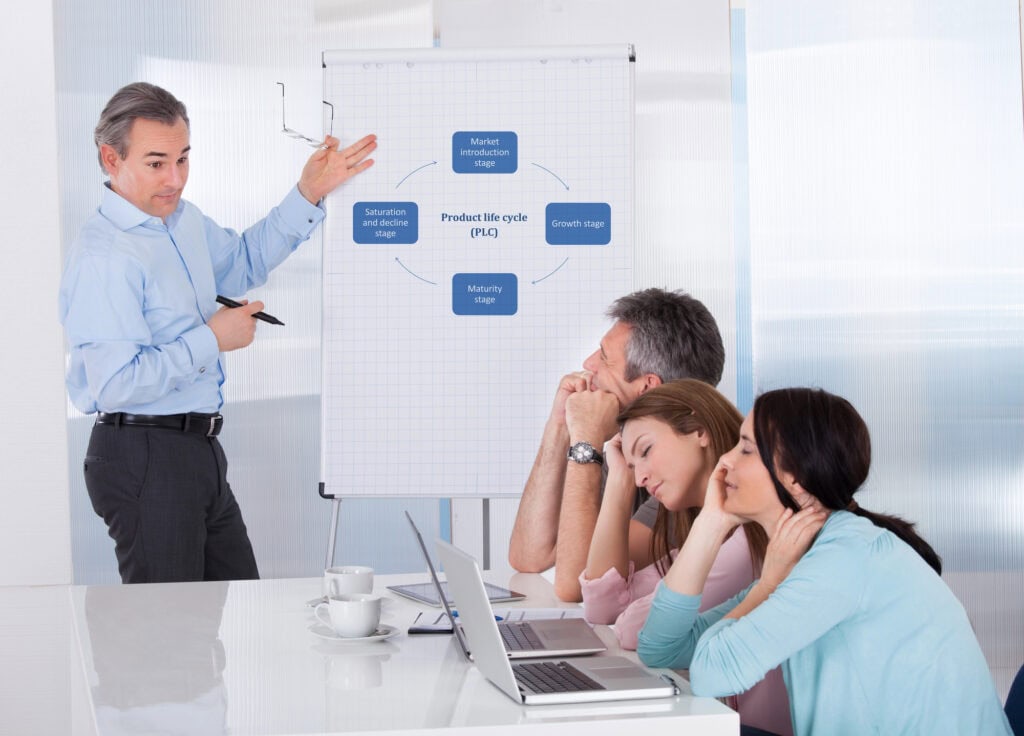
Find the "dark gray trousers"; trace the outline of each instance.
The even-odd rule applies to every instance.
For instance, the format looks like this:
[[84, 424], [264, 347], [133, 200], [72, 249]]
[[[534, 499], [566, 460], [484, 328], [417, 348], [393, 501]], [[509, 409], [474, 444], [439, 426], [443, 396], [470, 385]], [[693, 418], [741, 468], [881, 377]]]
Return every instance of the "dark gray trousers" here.
[[171, 429], [134, 426], [94, 425], [83, 467], [87, 489], [95, 512], [104, 520], [113, 541], [123, 583], [174, 582], [258, 578], [258, 569], [241, 513], [226, 478], [227, 462], [218, 439]]

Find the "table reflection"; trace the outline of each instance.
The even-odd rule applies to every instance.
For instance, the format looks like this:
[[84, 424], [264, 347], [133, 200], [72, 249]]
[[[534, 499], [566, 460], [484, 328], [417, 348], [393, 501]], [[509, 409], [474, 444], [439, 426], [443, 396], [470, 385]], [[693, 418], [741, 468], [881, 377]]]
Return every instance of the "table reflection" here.
[[176, 585], [94, 586], [85, 591], [85, 616], [97, 680], [92, 693], [99, 733], [103, 736], [126, 734], [186, 734], [193, 736], [225, 733], [227, 701], [222, 675], [225, 664], [224, 648], [218, 636], [229, 583], [225, 582], [198, 586]]

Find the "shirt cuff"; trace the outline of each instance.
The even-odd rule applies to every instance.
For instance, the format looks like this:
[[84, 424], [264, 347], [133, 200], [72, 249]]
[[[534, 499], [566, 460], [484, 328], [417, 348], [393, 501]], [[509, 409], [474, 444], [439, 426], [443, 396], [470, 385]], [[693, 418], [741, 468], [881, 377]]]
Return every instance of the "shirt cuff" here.
[[702, 595], [690, 595], [682, 594], [671, 589], [662, 580], [657, 586], [655, 599], [657, 604], [664, 608], [691, 613], [695, 613], [699, 610]]
[[312, 231], [322, 222], [326, 215], [325, 211], [322, 207], [322, 201], [317, 205], [313, 205], [299, 192], [297, 184], [286, 196], [277, 208], [282, 219], [287, 226], [300, 234], [303, 239], [308, 238]]
[[201, 325], [185, 332], [181, 338], [187, 346], [190, 352], [194, 369], [197, 373], [202, 374], [216, 366], [220, 354], [215, 333], [206, 325]]

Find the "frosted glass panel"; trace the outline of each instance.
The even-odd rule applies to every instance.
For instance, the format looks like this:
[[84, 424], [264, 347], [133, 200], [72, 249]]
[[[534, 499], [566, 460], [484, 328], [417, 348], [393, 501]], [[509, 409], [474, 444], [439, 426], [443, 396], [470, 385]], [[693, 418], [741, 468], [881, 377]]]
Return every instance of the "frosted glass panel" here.
[[993, 669], [1016, 669], [1024, 659], [1020, 612], [1024, 603], [1024, 455], [1024, 361], [1024, 253], [1024, 161], [1017, 0], [988, 0], [967, 5], [949, 0], [928, 4], [842, 0], [825, 4], [798, 2], [754, 3], [747, 11], [750, 190], [751, 293], [755, 392], [786, 385], [817, 385], [848, 397], [863, 414], [873, 432], [874, 460], [862, 506], [909, 517], [945, 560], [946, 577], [967, 608]]
[[[321, 51], [334, 48], [429, 47], [434, 42], [431, 0], [388, 0], [372, 4], [342, 0], [220, 0], [213, 2], [140, 3], [127, 0], [57, 1], [54, 8], [63, 246], [65, 250], [100, 200], [101, 175], [91, 135], [102, 106], [118, 87], [142, 79], [168, 88], [187, 105], [192, 125], [191, 174], [185, 196], [222, 225], [240, 230], [266, 214], [293, 186], [310, 149], [281, 134], [281, 81], [287, 86], [287, 125], [316, 137], [324, 128]], [[287, 327], [260, 326], [255, 344], [226, 356], [225, 429], [221, 439], [230, 462], [228, 477], [243, 511], [263, 577], [314, 575], [322, 568], [327, 546], [331, 504], [318, 496], [321, 283], [321, 234], [317, 232], [250, 297], [262, 299]], [[371, 564], [381, 570], [418, 570], [419, 563], [400, 512], [407, 507], [438, 519], [438, 501], [417, 500], [406, 503], [353, 501], [344, 503], [337, 559]], [[76, 584], [118, 580], [112, 545], [103, 524], [90, 507], [80, 468], [92, 421], [69, 407], [69, 447], [74, 575]], [[345, 145], [367, 132], [334, 129]], [[381, 544], [379, 539], [399, 539], [397, 544]]]

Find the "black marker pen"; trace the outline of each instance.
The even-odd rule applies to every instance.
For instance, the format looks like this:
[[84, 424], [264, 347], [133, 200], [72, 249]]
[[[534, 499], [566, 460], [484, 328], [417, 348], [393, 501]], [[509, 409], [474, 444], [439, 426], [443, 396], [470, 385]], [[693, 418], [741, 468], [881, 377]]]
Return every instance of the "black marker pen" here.
[[[285, 324], [275, 317], [262, 311], [259, 311], [251, 315], [255, 318], [271, 324], [279, 325], [283, 325]], [[236, 308], [244, 306], [243, 304], [228, 298], [218, 295], [215, 300], [221, 305], [232, 308]]]

